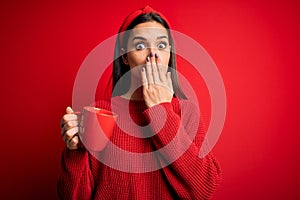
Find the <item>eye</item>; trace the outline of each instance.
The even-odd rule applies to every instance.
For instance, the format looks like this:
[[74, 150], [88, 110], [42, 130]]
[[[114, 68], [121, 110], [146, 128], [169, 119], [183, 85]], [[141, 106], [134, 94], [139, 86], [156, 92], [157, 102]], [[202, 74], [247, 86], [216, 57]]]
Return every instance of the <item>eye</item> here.
[[144, 43], [140, 42], [135, 45], [136, 50], [142, 50], [146, 48], [146, 45]]
[[166, 42], [160, 42], [158, 45], [158, 49], [165, 49], [167, 46]]

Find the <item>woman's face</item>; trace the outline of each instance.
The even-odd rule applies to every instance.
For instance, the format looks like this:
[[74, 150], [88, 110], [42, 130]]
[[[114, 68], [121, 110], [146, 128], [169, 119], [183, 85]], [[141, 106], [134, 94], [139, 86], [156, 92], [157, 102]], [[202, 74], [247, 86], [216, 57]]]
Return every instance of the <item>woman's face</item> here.
[[146, 64], [146, 59], [151, 53], [156, 54], [160, 57], [161, 63], [162, 65], [167, 67], [169, 62], [170, 56], [170, 47], [168, 33], [165, 27], [159, 23], [154, 21], [150, 21], [136, 25], [132, 30], [130, 34], [128, 39], [127, 50], [127, 56], [125, 61], [130, 67], [132, 69], [137, 66], [141, 67]]

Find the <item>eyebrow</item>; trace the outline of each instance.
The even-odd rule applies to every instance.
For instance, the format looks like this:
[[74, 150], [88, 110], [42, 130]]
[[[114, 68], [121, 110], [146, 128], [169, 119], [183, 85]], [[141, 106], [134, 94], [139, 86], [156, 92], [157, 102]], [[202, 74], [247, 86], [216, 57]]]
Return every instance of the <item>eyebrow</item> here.
[[[132, 41], [138, 39], [143, 40], [147, 40], [147, 39], [141, 36], [137, 36], [133, 37]], [[157, 39], [161, 39], [165, 38], [168, 39], [168, 37], [166, 36], [158, 36]]]
[[166, 36], [161, 36], [157, 37], [157, 39], [161, 39], [165, 38], [168, 39], [168, 37]]
[[146, 38], [140, 36], [137, 36], [133, 37], [132, 41], [138, 39], [142, 40], [146, 40]]

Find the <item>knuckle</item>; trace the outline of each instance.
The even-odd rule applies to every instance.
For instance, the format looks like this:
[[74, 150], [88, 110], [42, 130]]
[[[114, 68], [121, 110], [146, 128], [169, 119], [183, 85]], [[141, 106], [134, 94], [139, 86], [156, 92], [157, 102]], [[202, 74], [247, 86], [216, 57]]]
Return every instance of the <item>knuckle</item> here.
[[65, 114], [62, 119], [64, 122], [68, 121], [69, 117], [69, 114]]
[[70, 138], [74, 135], [74, 130], [72, 129], [70, 129], [65, 132], [65, 136], [69, 139]]
[[72, 127], [75, 126], [73, 121], [68, 121], [67, 124], [68, 127]]
[[74, 137], [74, 139], [73, 137], [70, 141], [70, 146], [76, 146], [78, 142], [77, 140], [78, 139]]

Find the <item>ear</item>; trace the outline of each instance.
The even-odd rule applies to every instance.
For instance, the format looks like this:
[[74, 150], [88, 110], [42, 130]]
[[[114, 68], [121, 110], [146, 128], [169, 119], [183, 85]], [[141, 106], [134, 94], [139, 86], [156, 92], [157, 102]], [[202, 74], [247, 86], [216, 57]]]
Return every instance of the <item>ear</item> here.
[[123, 62], [125, 65], [129, 65], [127, 54], [124, 49], [125, 48], [121, 48], [121, 53]]

